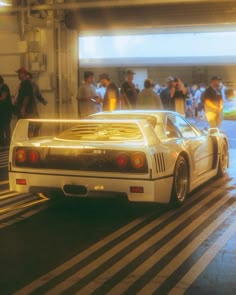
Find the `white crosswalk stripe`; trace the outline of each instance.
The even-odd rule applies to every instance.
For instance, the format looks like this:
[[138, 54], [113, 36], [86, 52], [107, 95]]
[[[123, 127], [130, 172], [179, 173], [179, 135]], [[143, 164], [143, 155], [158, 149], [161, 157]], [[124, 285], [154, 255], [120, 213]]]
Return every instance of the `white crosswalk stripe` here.
[[[134, 220], [77, 255], [71, 259], [27, 285], [15, 293], [15, 295], [31, 294], [33, 292], [41, 292], [40, 288], [43, 288], [43, 294], [108, 294], [112, 295], [125, 294], [159, 294], [158, 291], [170, 276], [175, 274], [185, 261], [191, 258], [193, 254], [201, 248], [203, 243], [212, 236], [217, 229], [224, 225], [222, 235], [225, 240], [216, 247], [210, 246], [203, 251], [196, 263], [192, 265], [190, 269], [186, 269], [186, 275], [175, 282], [176, 288], [169, 287], [172, 294], [182, 294], [222, 248], [228, 240], [236, 231], [236, 226], [227, 228], [225, 226], [236, 212], [236, 194], [235, 179], [221, 185], [225, 180], [217, 180], [216, 186], [202, 188], [192, 195], [184, 207], [166, 212], [162, 215], [151, 218], [147, 216]], [[126, 232], [135, 228], [139, 228], [127, 237]], [[147, 280], [145, 276], [149, 272], [153, 274]], [[200, 272], [195, 268], [199, 265]], [[184, 283], [184, 290], [180, 289]], [[106, 247], [105, 252], [100, 253]], [[227, 187], [231, 189], [229, 193]]]
[[4, 168], [8, 167], [8, 160], [9, 154], [8, 150], [4, 151], [0, 151], [0, 168]]
[[16, 192], [5, 190], [6, 191], [1, 191], [0, 196], [0, 228], [8, 226], [28, 216], [31, 216], [30, 211], [33, 211], [35, 214], [43, 208], [38, 205], [46, 203], [49, 199], [42, 194], [20, 194]]

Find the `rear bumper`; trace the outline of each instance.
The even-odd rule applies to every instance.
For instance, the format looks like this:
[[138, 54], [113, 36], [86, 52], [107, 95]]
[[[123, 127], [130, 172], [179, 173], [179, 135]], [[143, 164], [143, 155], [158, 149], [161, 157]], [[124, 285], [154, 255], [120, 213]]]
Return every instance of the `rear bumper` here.
[[[35, 191], [37, 187], [38, 191], [62, 190], [65, 195], [72, 195], [78, 197], [88, 197], [95, 194], [101, 197], [108, 193], [117, 193], [125, 194], [129, 201], [168, 203], [170, 198], [173, 180], [173, 176], [166, 177], [154, 180], [136, 179], [124, 179], [101, 177], [85, 177], [61, 175], [49, 175], [33, 173], [9, 172], [10, 189], [22, 193]], [[65, 189], [67, 187], [81, 187], [81, 190], [73, 191]], [[17, 184], [17, 179], [24, 179], [26, 184]], [[142, 188], [136, 192], [131, 192], [131, 187]]]

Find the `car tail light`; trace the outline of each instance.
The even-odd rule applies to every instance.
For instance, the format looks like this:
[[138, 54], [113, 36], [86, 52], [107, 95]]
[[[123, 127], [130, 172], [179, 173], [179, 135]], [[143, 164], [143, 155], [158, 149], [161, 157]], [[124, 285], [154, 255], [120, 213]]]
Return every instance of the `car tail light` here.
[[29, 163], [34, 164], [38, 163], [40, 160], [40, 154], [39, 152], [34, 150], [30, 150], [28, 153], [28, 159]]
[[119, 169], [124, 169], [128, 166], [129, 158], [127, 154], [119, 154], [116, 158], [116, 163]]
[[18, 163], [25, 163], [27, 160], [27, 154], [26, 150], [22, 149], [18, 149], [16, 152], [15, 157], [15, 161]]
[[143, 167], [145, 163], [145, 158], [144, 154], [140, 153], [133, 153], [135, 154], [131, 155], [131, 161], [132, 167], [136, 169], [140, 169], [143, 168]]
[[29, 166], [33, 166], [38, 165], [41, 159], [40, 152], [34, 149], [26, 148], [17, 148], [15, 151], [15, 164], [22, 167]]

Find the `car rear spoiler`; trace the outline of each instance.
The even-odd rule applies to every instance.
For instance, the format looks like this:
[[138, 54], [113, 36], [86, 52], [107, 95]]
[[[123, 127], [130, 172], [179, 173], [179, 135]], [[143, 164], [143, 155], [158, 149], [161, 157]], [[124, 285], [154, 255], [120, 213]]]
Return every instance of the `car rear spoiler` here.
[[[144, 133], [144, 137], [149, 144], [155, 144], [159, 143], [159, 141], [151, 124], [151, 123], [143, 119], [123, 119], [119, 120], [107, 119], [92, 119], [94, 120], [88, 119], [77, 120], [59, 119], [20, 119], [17, 123], [13, 132], [12, 137], [11, 145], [20, 145], [21, 143], [31, 139], [34, 137], [37, 137], [37, 135], [33, 134], [33, 129], [40, 129], [41, 125], [48, 126], [48, 129], [50, 129], [50, 125], [59, 128], [60, 132], [67, 126], [69, 127], [79, 123], [104, 123], [104, 124], [109, 123], [132, 123], [136, 122], [140, 127], [143, 133]], [[44, 134], [46, 136], [54, 134], [49, 132], [48, 134]]]

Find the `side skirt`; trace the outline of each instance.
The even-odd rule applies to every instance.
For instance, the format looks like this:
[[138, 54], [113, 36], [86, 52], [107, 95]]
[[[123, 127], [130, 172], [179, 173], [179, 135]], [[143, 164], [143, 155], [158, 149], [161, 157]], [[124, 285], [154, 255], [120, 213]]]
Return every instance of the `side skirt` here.
[[214, 170], [211, 170], [203, 174], [194, 181], [195, 182], [190, 183], [190, 185], [189, 192], [190, 192], [202, 184], [206, 182], [211, 179], [217, 175], [217, 169], [212, 169]]

